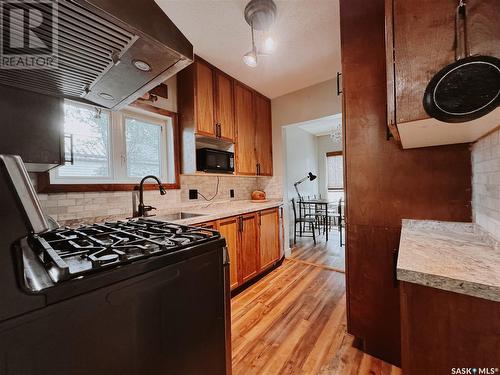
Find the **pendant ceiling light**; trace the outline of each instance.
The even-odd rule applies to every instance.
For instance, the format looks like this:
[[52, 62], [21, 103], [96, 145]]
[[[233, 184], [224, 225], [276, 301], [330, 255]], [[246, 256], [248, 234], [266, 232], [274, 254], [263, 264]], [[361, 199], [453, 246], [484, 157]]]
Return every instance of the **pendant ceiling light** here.
[[[258, 56], [267, 55], [273, 52], [275, 48], [275, 41], [269, 33], [270, 28], [275, 22], [277, 15], [277, 7], [273, 0], [251, 0], [246, 6], [244, 12], [245, 19], [251, 28], [252, 44], [252, 49], [243, 56], [243, 60], [245, 64], [251, 67], [256, 67], [258, 63]], [[254, 36], [254, 31], [257, 30], [263, 32], [265, 37], [261, 49], [257, 49]]]

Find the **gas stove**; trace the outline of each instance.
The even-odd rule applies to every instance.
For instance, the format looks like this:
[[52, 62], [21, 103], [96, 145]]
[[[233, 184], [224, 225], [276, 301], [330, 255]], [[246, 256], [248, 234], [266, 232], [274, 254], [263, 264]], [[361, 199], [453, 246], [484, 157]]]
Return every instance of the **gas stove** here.
[[204, 229], [175, 224], [157, 220], [140, 218], [135, 219], [83, 226], [75, 229], [65, 228], [54, 230], [33, 236], [30, 240], [30, 245], [34, 250], [53, 281], [58, 282], [82, 276], [86, 274], [103, 270], [158, 255], [176, 252], [188, 247], [200, 244], [220, 237], [219, 232]]

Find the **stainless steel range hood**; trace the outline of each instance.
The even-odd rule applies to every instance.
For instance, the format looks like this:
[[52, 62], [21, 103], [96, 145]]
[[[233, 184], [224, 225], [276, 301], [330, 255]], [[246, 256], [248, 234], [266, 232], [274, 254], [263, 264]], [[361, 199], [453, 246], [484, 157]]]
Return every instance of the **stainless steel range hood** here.
[[[58, 68], [49, 70], [0, 70], [0, 84], [8, 85], [45, 94], [63, 97], [81, 101], [95, 103], [106, 108], [119, 109], [133, 101], [191, 63], [193, 59], [193, 47], [153, 0], [58, 0]], [[24, 6], [38, 8], [43, 14], [51, 11], [44, 3], [30, 2]], [[48, 30], [41, 38], [49, 38], [51, 34]]]

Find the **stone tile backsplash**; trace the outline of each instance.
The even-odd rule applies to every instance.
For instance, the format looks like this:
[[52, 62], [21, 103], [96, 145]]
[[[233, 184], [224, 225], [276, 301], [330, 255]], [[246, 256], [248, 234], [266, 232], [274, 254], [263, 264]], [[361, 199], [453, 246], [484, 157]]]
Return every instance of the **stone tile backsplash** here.
[[498, 240], [500, 240], [500, 128], [473, 144], [472, 149], [472, 170], [473, 174], [472, 183], [472, 204], [474, 221], [484, 229], [489, 232]]
[[[132, 215], [133, 202], [139, 201], [137, 192], [125, 191], [127, 192], [104, 192], [72, 193], [38, 194], [44, 212], [59, 221], [63, 221], [101, 216], [118, 215]], [[144, 191], [144, 202], [162, 211], [177, 210], [183, 207], [204, 202], [200, 195], [199, 200], [189, 200], [188, 195], [189, 189], [196, 189], [209, 199], [213, 197], [216, 191], [217, 179], [219, 179], [219, 187], [217, 196], [212, 201], [230, 200], [230, 189], [234, 189], [235, 195], [234, 200], [243, 200], [251, 198], [251, 192], [259, 188], [259, 178], [252, 177], [220, 176], [201, 176], [181, 175], [181, 190], [167, 190], [167, 195], [161, 196], [158, 191]]]

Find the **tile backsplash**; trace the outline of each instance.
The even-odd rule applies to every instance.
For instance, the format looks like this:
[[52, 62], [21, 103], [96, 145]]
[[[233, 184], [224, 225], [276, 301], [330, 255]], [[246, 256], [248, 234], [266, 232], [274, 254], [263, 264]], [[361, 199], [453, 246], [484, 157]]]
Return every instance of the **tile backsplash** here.
[[473, 144], [472, 149], [472, 168], [473, 176], [472, 183], [473, 193], [472, 202], [474, 221], [484, 229], [492, 234], [496, 239], [500, 240], [500, 129], [497, 130]]
[[[138, 200], [137, 192], [127, 191], [123, 192], [97, 192], [38, 194], [44, 212], [58, 221], [72, 220], [102, 216], [119, 215], [132, 215], [133, 202]], [[166, 211], [204, 202], [204, 200], [200, 195], [198, 200], [188, 200], [189, 189], [196, 189], [208, 199], [212, 198], [216, 191], [217, 182], [219, 178], [219, 189], [214, 201], [230, 200], [230, 189], [234, 189], [235, 195], [232, 199], [236, 200], [251, 199], [251, 192], [259, 188], [259, 178], [254, 177], [220, 176], [205, 176], [181, 175], [181, 190], [167, 190], [167, 195], [161, 196], [157, 190], [144, 192], [144, 203], [153, 206], [160, 210]]]

